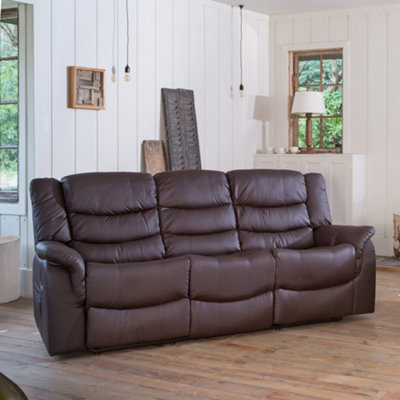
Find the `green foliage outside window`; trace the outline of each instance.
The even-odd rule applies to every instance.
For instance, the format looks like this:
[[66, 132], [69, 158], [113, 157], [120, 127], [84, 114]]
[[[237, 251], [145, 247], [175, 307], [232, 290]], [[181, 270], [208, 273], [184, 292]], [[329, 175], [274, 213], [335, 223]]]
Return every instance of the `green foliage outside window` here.
[[[3, 193], [12, 192], [17, 193], [18, 187], [18, 147], [19, 143], [18, 120], [18, 26], [17, 19], [6, 19], [0, 21], [0, 199], [4, 199]], [[11, 199], [17, 200], [17, 196], [13, 196]], [[6, 196], [6, 200], [11, 198]]]
[[[323, 92], [326, 108], [326, 114], [323, 116], [313, 115], [312, 122], [313, 149], [333, 149], [342, 145], [343, 120], [342, 118], [343, 108], [343, 66], [342, 53], [340, 50], [335, 52], [327, 52], [315, 53], [300, 52], [294, 54], [295, 76], [297, 77], [294, 83], [294, 91], [314, 90]], [[305, 139], [306, 127], [306, 115], [295, 116], [295, 131], [297, 134], [298, 145], [301, 149], [306, 147]]]

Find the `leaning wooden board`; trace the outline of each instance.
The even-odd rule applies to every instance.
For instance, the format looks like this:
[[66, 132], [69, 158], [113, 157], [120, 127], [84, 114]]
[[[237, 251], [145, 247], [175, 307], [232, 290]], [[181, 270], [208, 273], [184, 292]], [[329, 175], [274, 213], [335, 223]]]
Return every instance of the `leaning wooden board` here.
[[166, 129], [166, 139], [169, 168], [171, 170], [196, 169], [201, 169], [201, 163], [196, 116], [195, 109], [194, 94], [192, 90], [180, 89], [170, 89], [162, 88], [162, 94], [163, 106]]

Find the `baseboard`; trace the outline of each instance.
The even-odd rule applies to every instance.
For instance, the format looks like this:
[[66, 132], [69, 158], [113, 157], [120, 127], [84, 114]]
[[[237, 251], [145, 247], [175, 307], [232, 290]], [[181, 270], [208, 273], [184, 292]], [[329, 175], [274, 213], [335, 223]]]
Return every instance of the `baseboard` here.
[[21, 269], [20, 272], [20, 296], [23, 297], [33, 298], [32, 281], [32, 270], [28, 269]]

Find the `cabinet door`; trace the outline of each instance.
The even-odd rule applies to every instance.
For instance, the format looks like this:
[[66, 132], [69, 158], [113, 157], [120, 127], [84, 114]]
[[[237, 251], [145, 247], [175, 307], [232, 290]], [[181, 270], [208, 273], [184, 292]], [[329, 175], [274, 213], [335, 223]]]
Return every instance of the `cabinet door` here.
[[254, 167], [257, 169], [277, 169], [279, 168], [278, 157], [274, 155], [266, 155], [262, 154], [264, 155], [255, 155], [254, 162]]

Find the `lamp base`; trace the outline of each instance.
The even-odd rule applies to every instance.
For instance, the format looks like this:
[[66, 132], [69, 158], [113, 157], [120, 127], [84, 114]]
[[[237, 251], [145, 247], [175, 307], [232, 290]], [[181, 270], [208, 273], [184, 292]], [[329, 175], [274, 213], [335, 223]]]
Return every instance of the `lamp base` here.
[[307, 113], [306, 116], [306, 142], [307, 150], [305, 151], [309, 152], [312, 151], [312, 122], [311, 118], [312, 114], [311, 113]]

